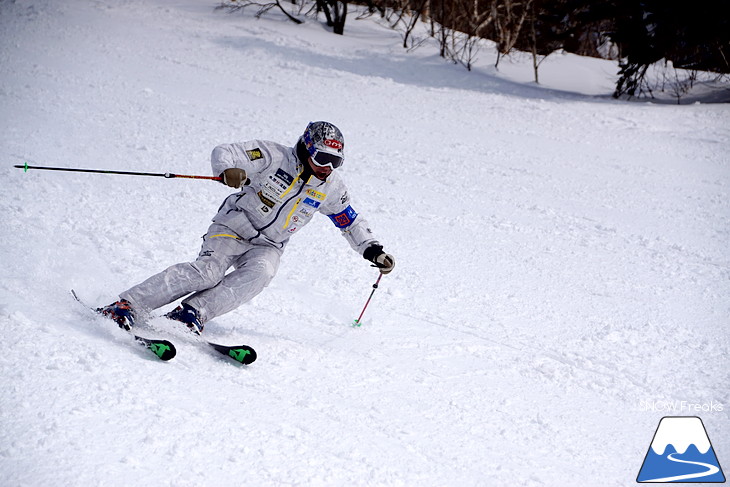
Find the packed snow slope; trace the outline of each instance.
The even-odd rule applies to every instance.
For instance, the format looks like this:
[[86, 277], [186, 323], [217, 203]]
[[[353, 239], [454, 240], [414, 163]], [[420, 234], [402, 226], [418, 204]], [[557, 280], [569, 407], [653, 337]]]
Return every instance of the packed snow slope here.
[[[722, 466], [730, 466], [730, 252], [730, 105], [631, 103], [609, 99], [615, 64], [556, 55], [564, 70], [544, 71], [545, 87], [530, 83], [529, 70], [505, 60], [497, 73], [486, 50], [473, 73], [442, 60], [431, 42], [410, 53], [400, 47], [400, 35], [371, 20], [349, 19], [345, 36], [335, 36], [316, 20], [297, 27], [273, 13], [262, 19], [213, 11], [214, 2], [189, 0], [0, 1], [0, 262], [0, 486], [418, 485], [623, 486], [633, 484], [661, 416], [700, 415]], [[260, 359], [246, 368], [208, 351], [164, 318], [156, 317], [137, 333], [169, 338], [178, 345], [178, 357], [166, 364], [131, 344], [127, 334], [78, 306], [68, 292], [72, 288], [95, 306], [111, 303], [121, 291], [172, 264], [194, 259], [210, 220], [229, 190], [217, 182], [17, 170], [19, 164], [208, 175], [210, 150], [221, 143], [260, 138], [293, 144], [310, 120], [334, 121], [345, 133], [347, 161], [341, 170], [351, 189], [354, 205], [397, 261], [395, 271], [382, 279], [360, 328], [352, 328], [378, 274], [352, 250], [327, 218], [319, 217], [292, 239], [271, 287], [248, 304], [207, 324], [206, 333], [214, 341], [254, 345]], [[589, 71], [592, 94], [558, 91], [562, 75], [567, 87]]]

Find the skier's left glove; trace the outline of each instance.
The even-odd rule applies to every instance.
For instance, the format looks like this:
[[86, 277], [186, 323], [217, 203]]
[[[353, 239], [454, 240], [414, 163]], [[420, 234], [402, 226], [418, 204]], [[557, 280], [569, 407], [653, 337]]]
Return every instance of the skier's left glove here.
[[382, 274], [387, 274], [391, 272], [395, 265], [395, 258], [390, 254], [383, 252], [383, 247], [378, 244], [373, 244], [364, 251], [363, 257], [373, 263], [376, 268], [377, 266]]

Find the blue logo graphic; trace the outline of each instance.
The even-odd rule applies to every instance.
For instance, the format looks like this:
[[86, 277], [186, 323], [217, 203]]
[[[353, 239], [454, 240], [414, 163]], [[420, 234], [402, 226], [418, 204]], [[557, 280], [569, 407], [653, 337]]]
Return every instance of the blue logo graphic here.
[[318, 208], [320, 205], [322, 203], [311, 198], [308, 197], [302, 202], [306, 205], [311, 206], [315, 208]]
[[638, 483], [663, 483], [667, 482], [688, 483], [724, 483], [726, 479], [720, 466], [703, 424], [699, 417], [664, 417], [660, 421], [637, 478]]

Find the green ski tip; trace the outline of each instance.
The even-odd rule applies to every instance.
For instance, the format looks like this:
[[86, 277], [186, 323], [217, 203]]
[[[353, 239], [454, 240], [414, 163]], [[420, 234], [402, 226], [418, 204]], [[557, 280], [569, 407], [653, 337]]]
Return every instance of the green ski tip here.
[[235, 360], [242, 363], [249, 363], [250, 358], [247, 358], [247, 356], [251, 355], [251, 351], [246, 349], [242, 349], [231, 349], [229, 352], [229, 356]]
[[164, 360], [169, 356], [171, 352], [171, 348], [167, 344], [161, 343], [150, 343], [150, 349], [160, 358]]

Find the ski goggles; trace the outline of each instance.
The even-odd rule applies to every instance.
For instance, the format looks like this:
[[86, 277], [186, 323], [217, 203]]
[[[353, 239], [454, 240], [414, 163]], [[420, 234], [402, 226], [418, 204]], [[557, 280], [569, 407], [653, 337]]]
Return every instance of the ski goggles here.
[[344, 160], [341, 156], [315, 150], [313, 155], [311, 153], [312, 160], [315, 165], [319, 167], [329, 167], [334, 170], [334, 169], [338, 168], [343, 164]]

